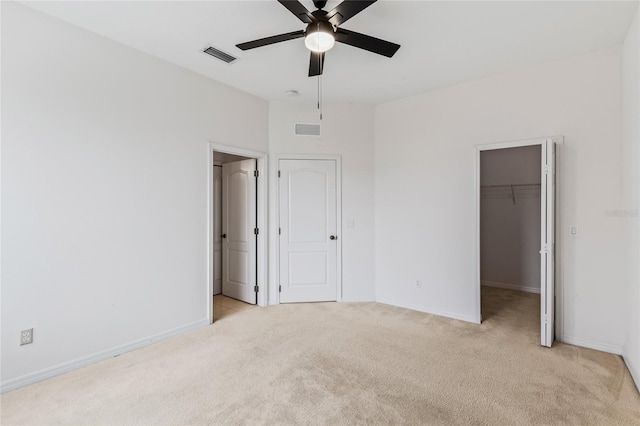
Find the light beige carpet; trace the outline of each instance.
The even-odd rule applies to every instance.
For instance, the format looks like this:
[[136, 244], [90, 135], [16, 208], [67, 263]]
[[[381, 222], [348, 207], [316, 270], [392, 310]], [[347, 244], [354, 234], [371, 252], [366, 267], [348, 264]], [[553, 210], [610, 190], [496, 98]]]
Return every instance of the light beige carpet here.
[[537, 296], [490, 288], [483, 290], [485, 324], [475, 325], [379, 304], [298, 304], [252, 309], [226, 316], [212, 326], [2, 396], [2, 424], [350, 424], [474, 424], [497, 425], [532, 424], [640, 424], [640, 398], [620, 357], [559, 343], [551, 349], [538, 347]]

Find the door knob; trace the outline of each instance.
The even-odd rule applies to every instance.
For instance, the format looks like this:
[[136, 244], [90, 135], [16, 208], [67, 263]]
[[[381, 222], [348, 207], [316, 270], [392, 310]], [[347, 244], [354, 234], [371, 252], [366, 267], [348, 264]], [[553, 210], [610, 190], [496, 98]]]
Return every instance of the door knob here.
[[336, 240], [338, 237], [334, 235], [331, 235], [330, 238], [330, 240]]
[[224, 238], [225, 240], [227, 235], [226, 234], [222, 234], [221, 238], [222, 236], [223, 240]]

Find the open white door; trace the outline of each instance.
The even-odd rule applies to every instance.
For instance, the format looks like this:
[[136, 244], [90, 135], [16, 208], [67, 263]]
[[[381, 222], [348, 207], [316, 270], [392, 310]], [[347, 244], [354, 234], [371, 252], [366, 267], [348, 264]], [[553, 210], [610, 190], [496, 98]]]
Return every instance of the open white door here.
[[223, 164], [222, 171], [222, 257], [223, 261], [222, 274], [222, 294], [252, 304], [256, 303], [256, 225], [256, 178], [254, 174], [256, 167], [256, 161], [252, 159]]
[[213, 293], [215, 295], [221, 294], [222, 290], [222, 166], [213, 166], [213, 226], [214, 230], [213, 235], [213, 270], [214, 274]]
[[542, 144], [541, 175], [542, 179], [541, 188], [541, 270], [541, 346], [551, 347], [554, 340], [554, 317], [555, 285], [554, 281], [555, 273], [555, 244], [554, 229], [555, 207], [555, 149], [554, 142], [550, 139], [546, 139]]
[[337, 193], [336, 160], [327, 160], [304, 159], [306, 160], [279, 160], [279, 210], [280, 232], [279, 252], [280, 303], [300, 302], [336, 301], [338, 276]]

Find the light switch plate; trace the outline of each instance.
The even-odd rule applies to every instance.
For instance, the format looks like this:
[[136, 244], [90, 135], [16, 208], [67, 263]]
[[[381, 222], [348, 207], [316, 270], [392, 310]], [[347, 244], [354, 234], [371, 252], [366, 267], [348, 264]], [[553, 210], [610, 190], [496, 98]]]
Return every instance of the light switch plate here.
[[575, 226], [570, 226], [570, 236], [578, 236], [578, 230], [577, 226], [573, 225]]

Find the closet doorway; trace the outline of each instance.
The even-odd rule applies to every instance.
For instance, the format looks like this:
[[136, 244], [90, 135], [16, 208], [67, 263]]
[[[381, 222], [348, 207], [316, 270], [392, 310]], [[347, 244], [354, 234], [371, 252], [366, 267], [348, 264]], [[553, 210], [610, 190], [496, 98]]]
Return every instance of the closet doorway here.
[[555, 279], [555, 145], [553, 138], [540, 140], [488, 145], [477, 147], [476, 165], [477, 175], [477, 207], [478, 251], [477, 264], [478, 304], [481, 319], [500, 320], [500, 313], [508, 309], [521, 311], [523, 323], [518, 325], [520, 330], [540, 331], [540, 345], [550, 347], [554, 341]]
[[262, 157], [257, 153], [239, 150], [224, 151], [211, 144], [210, 155], [211, 167], [209, 177], [210, 198], [209, 213], [210, 224], [209, 243], [210, 250], [208, 288], [210, 316], [211, 320], [218, 319], [225, 313], [234, 313], [256, 304], [266, 305], [266, 285], [260, 286], [264, 281], [265, 251], [264, 237], [260, 233], [260, 228], [265, 229], [264, 186], [263, 171], [266, 161], [266, 154]]

